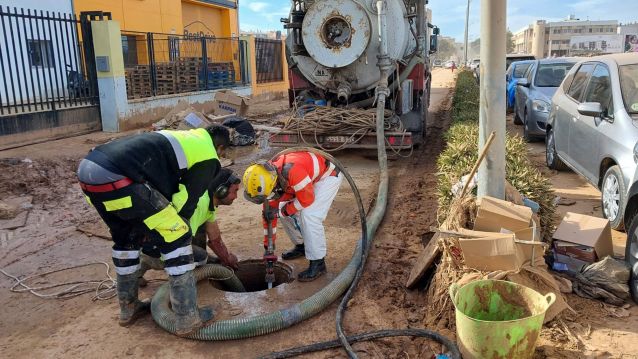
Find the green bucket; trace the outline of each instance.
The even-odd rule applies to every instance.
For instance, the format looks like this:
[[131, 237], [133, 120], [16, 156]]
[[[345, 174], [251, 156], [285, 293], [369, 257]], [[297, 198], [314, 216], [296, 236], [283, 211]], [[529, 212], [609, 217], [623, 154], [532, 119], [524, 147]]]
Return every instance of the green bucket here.
[[550, 293], [544, 296], [529, 288], [512, 282], [497, 280], [478, 280], [459, 287], [456, 283], [449, 287], [449, 292], [456, 309], [457, 341], [464, 359], [485, 358], [495, 359], [500, 358], [514, 358], [519, 359], [532, 358], [547, 309], [553, 304], [556, 298], [555, 293]]

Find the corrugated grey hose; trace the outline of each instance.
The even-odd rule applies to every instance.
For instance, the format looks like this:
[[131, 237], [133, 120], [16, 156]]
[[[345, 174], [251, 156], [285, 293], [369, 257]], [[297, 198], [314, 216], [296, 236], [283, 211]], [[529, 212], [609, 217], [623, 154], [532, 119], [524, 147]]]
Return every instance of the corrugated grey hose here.
[[[194, 333], [188, 338], [200, 340], [229, 340], [246, 338], [271, 333], [291, 326], [311, 317], [320, 312], [337, 299], [349, 288], [357, 270], [362, 264], [362, 248], [368, 247], [368, 239], [375, 231], [383, 216], [384, 210], [379, 211], [375, 210], [372, 214], [373, 219], [367, 219], [374, 225], [368, 229], [362, 200], [354, 180], [339, 161], [327, 153], [313, 148], [298, 147], [284, 150], [276, 156], [299, 151], [309, 151], [320, 155], [332, 162], [343, 174], [350, 185], [356, 199], [360, 218], [362, 235], [356, 246], [352, 259], [339, 275], [320, 291], [302, 301], [280, 310], [266, 314], [250, 317], [216, 321]], [[174, 333], [174, 315], [169, 306], [169, 291], [168, 284], [164, 284], [157, 291], [152, 299], [151, 308], [153, 318], [158, 325], [169, 332]], [[207, 265], [196, 269], [195, 276], [198, 281], [208, 277], [212, 267]], [[387, 194], [387, 171], [386, 173], [386, 190]], [[225, 278], [224, 273], [218, 276]], [[387, 200], [383, 199], [384, 207]]]

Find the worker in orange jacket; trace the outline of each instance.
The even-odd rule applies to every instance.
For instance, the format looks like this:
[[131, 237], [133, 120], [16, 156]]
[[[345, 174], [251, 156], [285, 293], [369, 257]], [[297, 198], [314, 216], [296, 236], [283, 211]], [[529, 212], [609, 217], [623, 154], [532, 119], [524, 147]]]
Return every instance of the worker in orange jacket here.
[[270, 161], [254, 164], [248, 167], [244, 174], [245, 197], [252, 202], [265, 205], [266, 200], [271, 211], [264, 211], [264, 242], [267, 246], [267, 223], [271, 220], [273, 231], [273, 242], [276, 238], [277, 219], [280, 219], [288, 236], [295, 245], [293, 249], [282, 254], [283, 260], [289, 260], [304, 256], [309, 260], [309, 267], [298, 275], [299, 281], [312, 281], [326, 272], [325, 258], [326, 254], [326, 241], [323, 223], [342, 182], [343, 175], [332, 163], [321, 156], [309, 151], [300, 151], [281, 155]]

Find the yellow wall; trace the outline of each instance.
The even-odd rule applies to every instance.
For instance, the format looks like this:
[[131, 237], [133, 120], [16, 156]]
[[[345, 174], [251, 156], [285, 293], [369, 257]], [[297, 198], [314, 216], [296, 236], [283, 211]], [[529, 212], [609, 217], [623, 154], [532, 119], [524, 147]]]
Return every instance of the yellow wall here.
[[113, 20], [117, 20], [120, 24], [122, 31], [154, 32], [163, 33], [173, 33], [180, 34], [183, 32], [181, 18], [181, 0], [175, 0], [75, 0], [75, 11], [78, 16], [83, 11], [100, 11], [111, 12]]
[[[225, 37], [238, 36], [239, 32], [237, 21], [237, 10], [226, 8], [195, 0], [75, 0], [75, 10], [77, 15], [84, 11], [103, 11], [112, 13], [112, 18], [120, 23], [121, 30], [125, 32], [151, 32], [183, 35], [185, 30], [191, 33], [197, 33], [202, 32], [207, 35], [213, 35], [217, 37]], [[198, 22], [203, 22], [205, 26]]]
[[255, 38], [253, 35], [241, 38], [248, 40], [249, 48], [249, 52], [248, 56], [250, 65], [250, 75], [252, 92], [252, 96], [256, 96], [271, 93], [285, 93], [286, 95], [289, 86], [288, 81], [288, 69], [285, 52], [285, 45], [284, 40], [282, 40], [283, 80], [278, 82], [261, 83], [257, 83], [256, 58]]

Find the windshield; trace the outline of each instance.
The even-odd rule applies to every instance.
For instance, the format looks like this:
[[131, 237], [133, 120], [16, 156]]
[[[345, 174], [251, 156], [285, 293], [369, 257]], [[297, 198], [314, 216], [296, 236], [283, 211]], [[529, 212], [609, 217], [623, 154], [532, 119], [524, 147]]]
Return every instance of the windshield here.
[[529, 60], [533, 60], [536, 59], [532, 56], [520, 56], [518, 57], [510, 57], [506, 58], [506, 68], [510, 68], [508, 67], [514, 62]]
[[629, 65], [625, 65], [619, 66], [619, 70], [621, 90], [623, 101], [626, 109], [629, 114], [638, 114], [638, 64], [633, 64]]
[[535, 79], [533, 84], [537, 87], [559, 87], [568, 71], [573, 67], [575, 63], [560, 62], [562, 63], [540, 64], [537, 70]]

